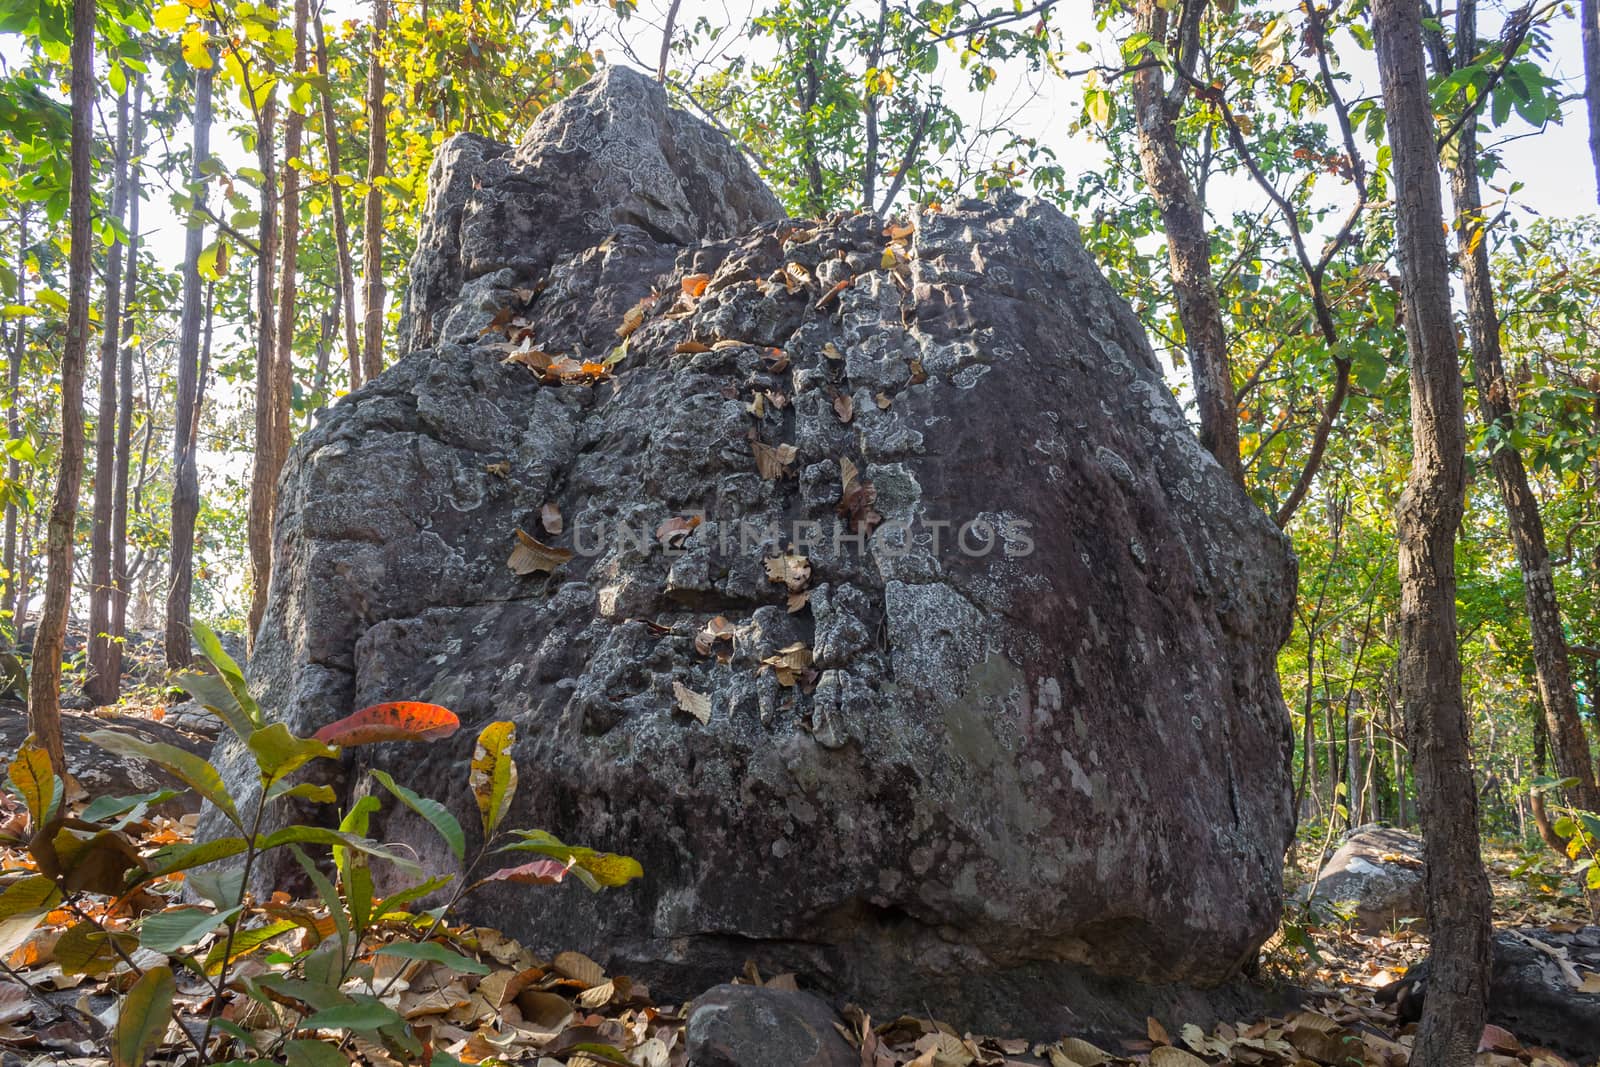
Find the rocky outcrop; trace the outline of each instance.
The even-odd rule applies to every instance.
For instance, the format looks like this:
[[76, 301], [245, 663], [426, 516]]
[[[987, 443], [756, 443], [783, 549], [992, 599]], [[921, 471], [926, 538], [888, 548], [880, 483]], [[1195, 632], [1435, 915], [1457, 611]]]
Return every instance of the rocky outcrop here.
[[696, 997], [685, 1028], [689, 1067], [859, 1067], [863, 1056], [842, 1036], [842, 1023], [834, 1011], [820, 999], [804, 992], [732, 984], [718, 986]]
[[[1492, 965], [1488, 1020], [1512, 1032], [1526, 1044], [1550, 1048], [1587, 1065], [1600, 1059], [1600, 925], [1560, 931], [1539, 926], [1497, 932], [1492, 943]], [[1408, 969], [1404, 978], [1377, 992], [1379, 1002], [1393, 1003], [1401, 1021], [1419, 1021], [1429, 989], [1432, 961], [1426, 960]]]
[[[1206, 986], [1233, 976], [1277, 924], [1282, 853], [1292, 831], [1289, 725], [1274, 658], [1289, 629], [1295, 569], [1286, 540], [1197, 444], [1129, 307], [1110, 289], [1059, 210], [1013, 196], [948, 204], [891, 227], [867, 215], [788, 223], [733, 153], [641, 76], [614, 69], [544, 116], [517, 150], [459, 138], [442, 152], [408, 308], [408, 356], [326, 414], [295, 448], [282, 478], [272, 593], [251, 668], [264, 702], [305, 733], [368, 702], [409, 697], [452, 706], [468, 729], [432, 747], [366, 749], [345, 768], [344, 789], [365, 790], [364, 767], [383, 766], [478, 824], [465, 773], [475, 729], [496, 718], [515, 721], [521, 786], [510, 821], [638, 857], [647, 875], [618, 893], [486, 892], [473, 915], [540, 946], [582, 949], [681, 997], [728, 978], [749, 958], [882, 1011], [913, 1007], [959, 1023], [1059, 1033], [1142, 997], [1133, 981]], [[454, 865], [411, 815], [388, 811], [374, 832], [419, 847], [429, 867]], [[507, 567], [519, 531], [573, 554], [551, 570]], [[1119, 976], [1118, 995], [1097, 1005], [1086, 989], [1093, 975]], [[250, 762], [225, 745], [217, 762], [243, 788]]]
[[1326, 920], [1349, 916], [1361, 930], [1374, 934], [1392, 931], [1404, 925], [1416, 930], [1426, 930], [1426, 893], [1423, 843], [1417, 835], [1402, 830], [1371, 824], [1353, 829], [1323, 866], [1309, 898], [1313, 909]]

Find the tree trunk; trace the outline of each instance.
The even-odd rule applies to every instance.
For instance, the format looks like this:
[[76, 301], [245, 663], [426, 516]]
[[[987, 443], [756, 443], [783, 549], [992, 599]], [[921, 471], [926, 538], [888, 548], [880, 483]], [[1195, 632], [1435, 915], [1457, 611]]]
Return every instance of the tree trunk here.
[[[1600, 811], [1600, 797], [1578, 704], [1543, 522], [1520, 455], [1509, 436], [1515, 422], [1511, 386], [1505, 374], [1479, 179], [1476, 123], [1468, 121], [1457, 134], [1456, 155], [1449, 172], [1456, 213], [1456, 228], [1466, 301], [1466, 314], [1480, 414], [1484, 423], [1501, 431], [1491, 444], [1491, 462], [1522, 576], [1537, 680], [1554, 762], [1559, 775], [1579, 780], [1574, 792], [1578, 807]], [[1470, 62], [1477, 51], [1475, 0], [1461, 0], [1457, 8], [1456, 65]]]
[[362, 363], [366, 380], [374, 379], [382, 370], [382, 346], [386, 290], [382, 260], [383, 218], [383, 194], [379, 184], [387, 168], [387, 147], [386, 74], [381, 55], [388, 27], [388, 0], [374, 0], [374, 8], [366, 99], [369, 134], [369, 146], [363, 241], [363, 269], [364, 303]]
[[1455, 541], [1463, 510], [1465, 463], [1463, 392], [1451, 307], [1437, 153], [1421, 33], [1422, 8], [1416, 0], [1373, 0], [1372, 19], [1392, 163], [1397, 259], [1401, 275], [1405, 333], [1411, 361], [1412, 464], [1398, 511], [1401, 650], [1398, 665], [1427, 859], [1428, 918], [1432, 932], [1432, 978], [1411, 1061], [1414, 1067], [1452, 1067], [1471, 1062], [1481, 1033], [1487, 1006], [1490, 922], [1490, 892], [1479, 854], [1477, 801], [1462, 692], [1455, 604]]
[[[15, 640], [20, 644], [23, 625], [23, 608], [17, 595], [22, 585], [20, 572], [26, 552], [19, 553], [19, 510], [14, 496], [8, 496], [5, 507], [4, 530], [4, 555], [5, 583], [0, 600], [0, 611], [11, 610]], [[27, 345], [27, 332], [19, 322], [9, 352], [6, 430], [8, 439], [16, 440], [20, 433], [20, 404], [21, 372]], [[19, 203], [17, 225], [18, 229], [17, 290], [13, 295], [17, 303], [26, 305], [26, 251], [28, 243], [28, 227], [29, 203]], [[6, 463], [6, 476], [9, 484], [15, 485], [19, 481], [20, 465], [16, 458], [8, 455]]]
[[1588, 126], [1588, 138], [1596, 179], [1596, 199], [1600, 202], [1600, 0], [1582, 0], [1580, 12], [1581, 34]]
[[274, 280], [278, 244], [275, 86], [259, 105], [257, 141], [258, 168], [262, 174], [256, 282], [257, 335], [256, 348], [255, 446], [247, 525], [250, 572], [250, 598], [246, 638], [251, 649], [265, 608], [271, 573], [272, 533], [278, 465], [275, 461], [278, 447], [274, 440], [277, 424], [277, 331]]
[[[127, 532], [133, 412], [133, 338], [135, 334], [134, 310], [139, 278], [139, 235], [142, 180], [139, 166], [132, 166], [129, 177], [128, 227], [130, 236], [124, 280], [122, 341], [118, 374], [121, 384], [118, 414], [115, 481], [113, 493], [112, 528], [112, 568], [111, 631], [113, 636], [107, 670], [112, 677], [121, 679], [129, 579], [127, 564]], [[143, 77], [135, 74], [132, 125], [132, 160], [142, 159], [144, 150]]]
[[198, 405], [200, 328], [204, 313], [199, 261], [204, 242], [204, 227], [200, 210], [206, 202], [204, 167], [210, 158], [213, 70], [208, 67], [197, 70], [193, 124], [193, 148], [189, 187], [197, 202], [187, 224], [182, 275], [182, 308], [180, 321], [176, 397], [173, 433], [174, 483], [171, 508], [169, 579], [166, 598], [164, 644], [167, 665], [172, 668], [188, 667], [193, 654], [190, 634], [194, 536], [199, 507], [197, 459], [198, 442], [192, 430]]
[[[102, 320], [98, 409], [96, 422], [90, 560], [89, 618], [87, 668], [84, 693], [95, 706], [114, 704], [120, 691], [120, 678], [112, 673], [111, 597], [113, 586], [112, 557], [112, 522], [118, 390], [117, 367], [120, 334], [124, 243], [120, 238], [114, 241], [107, 255]], [[113, 171], [112, 216], [118, 225], [124, 224], [128, 195], [129, 119], [126, 89], [118, 96]]]
[[62, 419], [57, 483], [48, 522], [46, 549], [48, 558], [44, 600], [33, 646], [29, 707], [30, 727], [36, 741], [45, 748], [58, 775], [66, 776], [60, 717], [61, 666], [70, 606], [73, 571], [73, 529], [78, 506], [84, 456], [83, 390], [90, 328], [93, 175], [92, 171], [93, 117], [97, 87], [94, 68], [96, 0], [77, 0], [73, 12], [71, 54], [71, 119], [69, 225], [70, 244], [68, 313], [60, 363]]
[[[1188, 87], [1180, 79], [1169, 93], [1159, 66], [1152, 64], [1132, 72], [1138, 147], [1144, 177], [1163, 221], [1176, 301], [1192, 368], [1201, 442], [1237, 485], [1245, 484], [1239, 450], [1237, 406], [1220, 303], [1211, 271], [1209, 238], [1204, 212], [1184, 166], [1175, 127]], [[1158, 44], [1168, 37], [1167, 10], [1159, 0], [1138, 0], [1136, 27]], [[1185, 0], [1180, 18], [1197, 23], [1206, 0]], [[1182, 32], [1174, 61], [1188, 65], [1194, 61]]]
[[336, 246], [338, 291], [336, 299], [342, 312], [341, 316], [347, 356], [350, 390], [355, 391], [362, 383], [362, 351], [358, 337], [355, 316], [356, 295], [351, 247], [346, 222], [342, 189], [336, 181], [341, 172], [339, 134], [331, 92], [326, 88], [327, 54], [323, 24], [320, 9], [314, 15], [317, 72], [324, 80], [321, 95], [321, 116], [329, 173], [333, 177], [330, 192]]
[[[248, 629], [251, 644], [263, 617], [270, 588], [277, 482], [289, 449], [297, 290], [297, 260], [299, 229], [299, 165], [305, 117], [291, 104], [285, 118], [280, 204], [282, 213], [278, 241], [280, 261], [274, 343], [267, 365], [258, 364], [257, 395], [257, 435], [249, 527], [252, 549], [252, 577]], [[294, 10], [294, 71], [304, 75], [307, 61], [306, 33], [309, 0], [296, 0]]]

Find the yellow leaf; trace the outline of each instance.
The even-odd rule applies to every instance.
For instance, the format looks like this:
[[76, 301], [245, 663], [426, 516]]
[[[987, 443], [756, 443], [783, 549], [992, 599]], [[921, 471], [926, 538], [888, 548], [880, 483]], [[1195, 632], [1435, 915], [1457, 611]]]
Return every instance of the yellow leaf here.
[[168, 33], [175, 32], [185, 26], [189, 18], [190, 8], [183, 3], [169, 3], [160, 7], [153, 13], [152, 21], [156, 29]]
[[184, 60], [192, 67], [198, 69], [209, 69], [215, 65], [209, 47], [209, 34], [198, 28], [192, 28], [185, 31], [182, 36], [182, 52]]
[[510, 752], [515, 734], [515, 725], [507, 721], [498, 721], [487, 726], [479, 736], [469, 771], [469, 783], [474, 793], [480, 812], [486, 837], [491, 836], [506, 814], [515, 791], [517, 780], [517, 769]]

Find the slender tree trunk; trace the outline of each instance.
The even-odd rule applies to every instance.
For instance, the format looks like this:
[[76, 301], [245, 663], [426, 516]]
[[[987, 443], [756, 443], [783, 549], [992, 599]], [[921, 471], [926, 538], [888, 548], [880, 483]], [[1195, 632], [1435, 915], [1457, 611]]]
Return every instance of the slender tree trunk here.
[[1455, 540], [1462, 517], [1465, 482], [1465, 433], [1462, 384], [1453, 323], [1434, 128], [1421, 35], [1422, 8], [1416, 0], [1373, 0], [1372, 19], [1392, 163], [1397, 259], [1401, 274], [1405, 332], [1411, 361], [1412, 464], [1398, 514], [1401, 632], [1400, 677], [1427, 859], [1428, 916], [1432, 935], [1432, 978], [1411, 1061], [1414, 1067], [1452, 1067], [1471, 1062], [1484, 1024], [1488, 992], [1490, 896], [1479, 853], [1478, 805], [1461, 684], [1455, 600]]
[[381, 56], [388, 30], [388, 0], [374, 0], [374, 8], [366, 99], [369, 136], [363, 243], [364, 318], [363, 323], [363, 364], [365, 379], [370, 380], [382, 372], [384, 309], [387, 291], [384, 280], [382, 257], [383, 225], [383, 194], [379, 183], [387, 168], [387, 144], [386, 73]]
[[[257, 402], [257, 443], [249, 523], [252, 548], [252, 579], [248, 629], [252, 645], [264, 613], [270, 589], [277, 483], [289, 447], [297, 291], [297, 260], [299, 229], [299, 157], [301, 153], [304, 116], [292, 105], [286, 113], [280, 202], [282, 213], [278, 241], [280, 260], [274, 345], [267, 365], [258, 367]], [[309, 0], [296, 0], [294, 10], [294, 69], [297, 74], [305, 73], [307, 58], [306, 35]]]
[[263, 616], [270, 582], [273, 526], [277, 472], [275, 435], [277, 426], [277, 331], [274, 280], [278, 242], [278, 212], [276, 146], [276, 101], [274, 88], [260, 104], [257, 147], [258, 168], [262, 174], [256, 284], [257, 333], [256, 354], [255, 447], [247, 526], [250, 572], [250, 603], [247, 620], [247, 641], [253, 649], [256, 631]]
[[320, 8], [314, 15], [317, 73], [325, 79], [321, 97], [321, 118], [329, 172], [333, 179], [330, 191], [337, 259], [338, 290], [336, 300], [341, 310], [341, 318], [347, 356], [350, 390], [357, 390], [362, 383], [362, 351], [357, 331], [355, 316], [356, 295], [352, 256], [344, 206], [343, 190], [337, 180], [341, 173], [339, 134], [332, 95], [326, 87], [327, 53]]
[[1596, 199], [1600, 202], [1600, 0], [1582, 0], [1580, 12], [1582, 49], [1585, 80], [1585, 94], [1588, 122], [1588, 138], [1596, 179]]
[[[1500, 431], [1492, 443], [1491, 461], [1523, 579], [1537, 681], [1555, 765], [1560, 775], [1579, 780], [1574, 792], [1579, 807], [1600, 811], [1600, 798], [1579, 708], [1543, 522], [1521, 456], [1509, 437], [1514, 424], [1512, 389], [1505, 372], [1478, 172], [1477, 124], [1467, 121], [1457, 134], [1455, 159], [1449, 169], [1466, 303], [1466, 315], [1479, 408], [1484, 424]], [[1470, 62], [1477, 50], [1475, 0], [1460, 0], [1457, 7], [1456, 66]]]
[[[124, 241], [115, 239], [107, 255], [101, 337], [98, 412], [96, 421], [90, 561], [89, 617], [87, 668], [85, 694], [94, 705], [114, 704], [120, 691], [120, 678], [112, 674], [111, 596], [113, 587], [112, 558], [112, 522], [118, 389], [117, 368], [120, 335]], [[129, 119], [127, 89], [118, 96], [113, 171], [112, 216], [119, 225], [124, 224], [128, 195]]]
[[[16, 640], [20, 645], [24, 620], [21, 602], [17, 595], [22, 585], [20, 571], [24, 564], [19, 556], [19, 509], [14, 497], [8, 497], [5, 507], [4, 530], [4, 554], [5, 584], [0, 599], [0, 611], [9, 610], [13, 612], [12, 623]], [[6, 429], [8, 439], [15, 440], [20, 434], [20, 407], [21, 373], [27, 346], [27, 331], [20, 322], [10, 345], [7, 380]], [[18, 304], [27, 304], [26, 274], [29, 204], [20, 202], [18, 210], [17, 290], [14, 295]], [[9, 484], [16, 485], [19, 479], [20, 465], [16, 458], [8, 455], [6, 463], [6, 476]]]
[[[1163, 221], [1176, 300], [1192, 370], [1202, 443], [1237, 485], [1244, 483], [1239, 447], [1237, 408], [1221, 306], [1211, 271], [1209, 238], [1204, 212], [1184, 165], [1174, 125], [1188, 91], [1181, 79], [1168, 91], [1160, 67], [1151, 64], [1132, 73], [1139, 155], [1144, 177]], [[1160, 0], [1138, 0], [1136, 27], [1158, 44], [1168, 40], [1168, 11]], [[1197, 24], [1206, 0], [1186, 0], [1179, 10], [1185, 26]], [[1176, 62], [1192, 66], [1192, 34], [1180, 30]]]
[[199, 507], [197, 440], [191, 432], [198, 406], [199, 376], [197, 372], [204, 298], [198, 264], [204, 243], [204, 227], [200, 211], [206, 200], [204, 168], [210, 158], [213, 70], [209, 67], [197, 70], [193, 128], [192, 168], [189, 176], [191, 192], [197, 199], [196, 209], [189, 217], [185, 238], [174, 429], [174, 486], [171, 504], [169, 577], [166, 598], [164, 645], [167, 665], [173, 668], [187, 667], [193, 658], [190, 632], [194, 539]]
[[48, 559], [44, 600], [33, 646], [29, 708], [31, 732], [48, 753], [58, 775], [66, 776], [60, 717], [61, 666], [70, 606], [73, 571], [73, 528], [78, 506], [84, 458], [83, 390], [90, 329], [92, 222], [92, 119], [97, 89], [94, 67], [96, 0], [77, 0], [73, 12], [71, 54], [71, 119], [69, 225], [70, 244], [68, 313], [61, 361], [62, 435], [56, 487], [49, 518], [46, 549]]
[[[113, 592], [111, 608], [112, 641], [108, 669], [112, 676], [121, 679], [129, 579], [127, 565], [127, 533], [133, 413], [133, 338], [135, 334], [134, 310], [139, 278], [140, 212], [142, 181], [140, 166], [135, 163], [130, 170], [128, 220], [130, 237], [124, 281], [122, 345], [120, 354], [119, 377], [121, 384], [118, 417], [115, 478], [112, 523], [112, 556]], [[132, 127], [132, 161], [143, 160], [145, 127], [143, 112], [143, 75], [135, 75]]]

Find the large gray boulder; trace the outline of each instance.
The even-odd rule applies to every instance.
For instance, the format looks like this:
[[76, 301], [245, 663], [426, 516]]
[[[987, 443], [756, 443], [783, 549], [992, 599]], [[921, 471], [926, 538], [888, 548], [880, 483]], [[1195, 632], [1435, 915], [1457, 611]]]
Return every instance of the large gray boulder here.
[[[347, 795], [369, 789], [364, 768], [379, 765], [478, 824], [466, 772], [476, 730], [494, 719], [514, 720], [521, 787], [509, 822], [639, 858], [646, 877], [606, 896], [514, 888], [474, 898], [472, 916], [541, 946], [582, 949], [670, 994], [687, 997], [756, 961], [882, 1011], [908, 1008], [971, 1024], [1058, 1034], [1135, 1005], [1154, 984], [1216, 985], [1247, 965], [1278, 920], [1282, 852], [1292, 833], [1289, 724], [1274, 665], [1289, 629], [1296, 568], [1286, 540], [1198, 445], [1131, 310], [1109, 287], [1059, 210], [1010, 195], [922, 212], [891, 258], [883, 219], [786, 223], [732, 150], [666, 103], [647, 78], [613, 69], [542, 118], [519, 149], [454, 141], [434, 171], [435, 213], [413, 268], [409, 355], [326, 414], [295, 448], [282, 478], [272, 593], [251, 669], [265, 703], [306, 733], [365, 704], [404, 697], [452, 706], [467, 728], [443, 744], [360, 750], [341, 776]], [[643, 307], [612, 380], [555, 384], [506, 357], [507, 330], [543, 351], [599, 361], [616, 351], [625, 317]], [[576, 553], [551, 574], [516, 575], [507, 565], [518, 529]], [[388, 811], [374, 832], [415, 847], [436, 870], [455, 864], [414, 816]], [[603, 126], [625, 120], [640, 157], [565, 132]], [[798, 596], [770, 576], [785, 549], [810, 561]], [[249, 760], [225, 745], [216, 758], [232, 781], [248, 782]], [[1114, 976], [1115, 995], [1091, 1004], [1093, 975]], [[694, 513], [705, 521], [675, 536], [662, 523]], [[720, 616], [732, 640], [695, 641]], [[560, 509], [562, 533], [540, 524], [545, 504]], [[470, 166], [469, 193], [441, 193]]]
[[1325, 920], [1348, 916], [1364, 932], [1379, 934], [1408, 926], [1417, 930], [1426, 930], [1426, 868], [1422, 838], [1405, 830], [1369, 824], [1351, 830], [1321, 869], [1308, 898], [1314, 911]]

